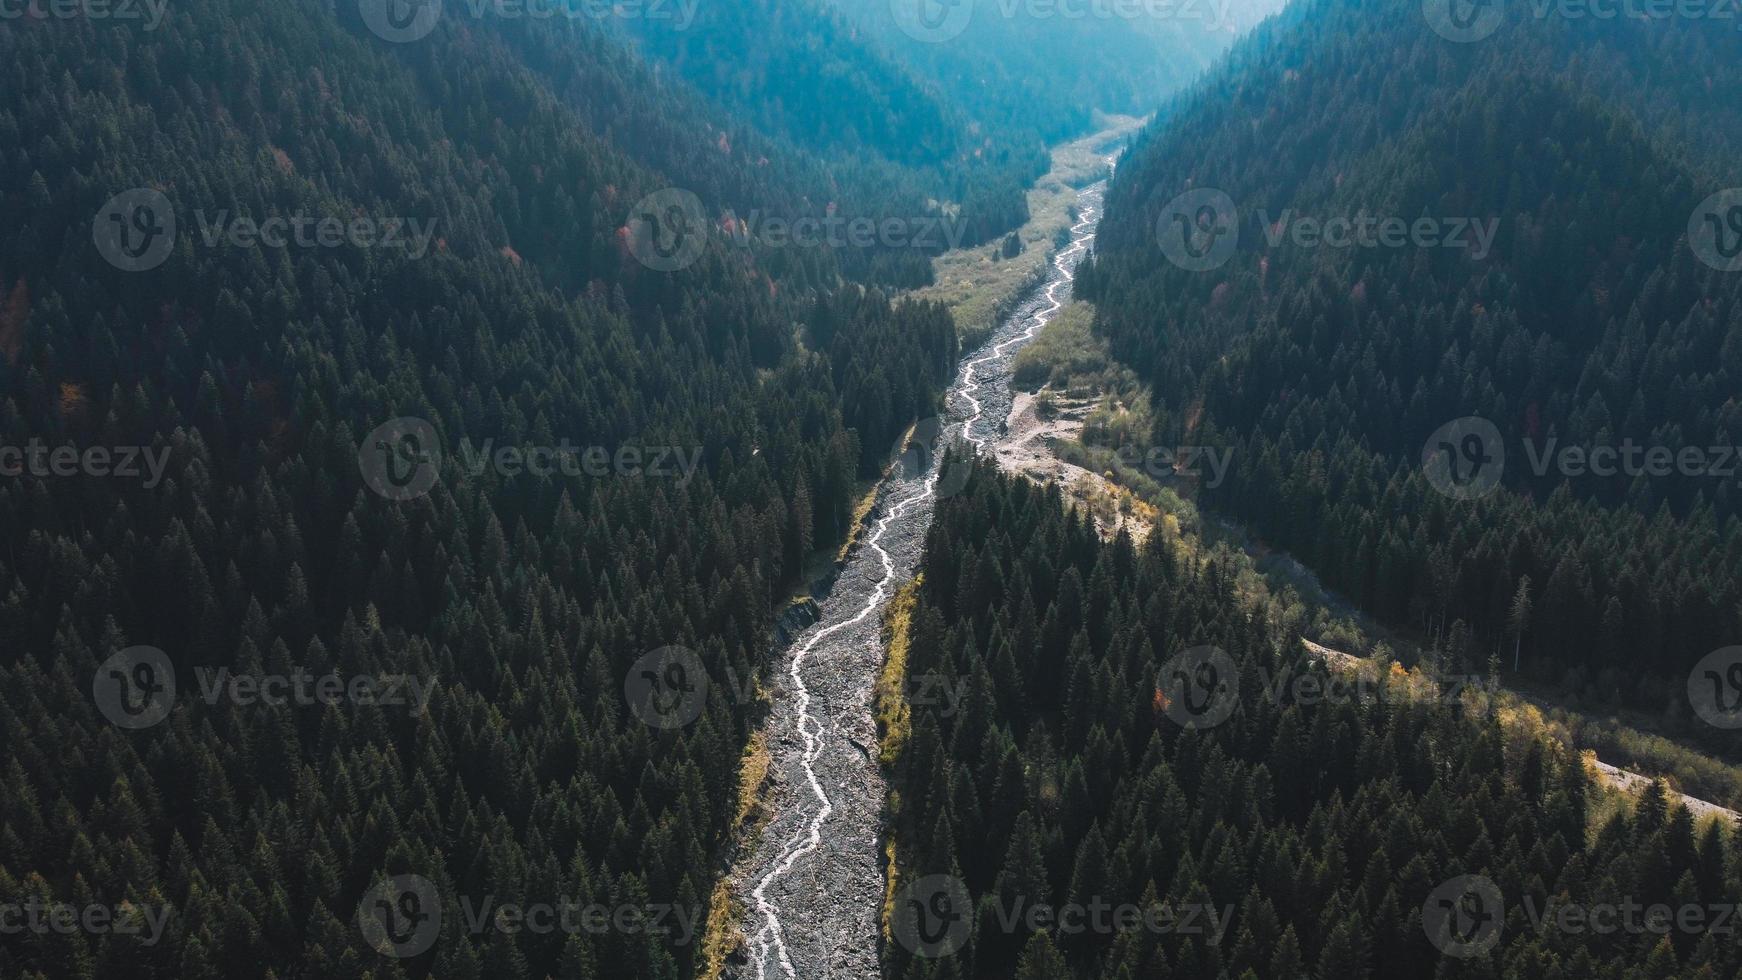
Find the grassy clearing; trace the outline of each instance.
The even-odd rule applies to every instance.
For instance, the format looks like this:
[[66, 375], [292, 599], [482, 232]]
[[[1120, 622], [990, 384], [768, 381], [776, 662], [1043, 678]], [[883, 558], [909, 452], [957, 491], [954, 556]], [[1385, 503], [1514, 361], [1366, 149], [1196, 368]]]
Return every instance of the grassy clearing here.
[[[887, 637], [887, 655], [876, 686], [875, 708], [880, 741], [879, 762], [886, 769], [894, 765], [910, 731], [911, 711], [906, 695], [906, 675], [912, 618], [923, 581], [923, 573], [899, 588], [886, 607], [884, 618]], [[885, 845], [886, 888], [881, 920], [885, 942], [890, 940], [894, 897], [899, 887], [899, 865], [894, 837], [890, 834]], [[900, 811], [899, 794], [891, 790], [888, 804], [891, 815]]]
[[[881, 484], [880, 480], [868, 481], [853, 508], [850, 524], [850, 530], [835, 555], [835, 563], [845, 560], [862, 533], [865, 520], [875, 503]], [[911, 434], [911, 430], [903, 438], [904, 442]]]
[[900, 866], [897, 860], [897, 850], [893, 835], [886, 840], [885, 847], [886, 887], [881, 917], [881, 929], [884, 945], [894, 941], [892, 929], [895, 896], [901, 886], [900, 879]]
[[1545, 721], [1564, 731], [1570, 743], [1594, 752], [1609, 764], [1646, 775], [1662, 778], [1673, 788], [1685, 794], [1733, 809], [1742, 809], [1742, 769], [1665, 737], [1632, 727], [1613, 717], [1594, 717], [1562, 705], [1538, 703]]
[[[1574, 751], [1592, 754], [1609, 764], [1665, 783], [1671, 790], [1730, 809], [1742, 809], [1742, 769], [1690, 746], [1631, 725], [1615, 717], [1588, 713], [1555, 697], [1506, 686], [1494, 693], [1495, 702], [1509, 731], [1520, 731], [1551, 740]], [[1293, 560], [1261, 557], [1257, 560], [1243, 552], [1231, 552], [1240, 556], [1251, 573], [1253, 586], [1264, 591], [1283, 614], [1299, 621], [1303, 635], [1314, 637], [1323, 645], [1381, 663], [1397, 658], [1432, 671], [1436, 654], [1413, 638], [1379, 626], [1351, 611], [1337, 612], [1327, 607], [1315, 577]]]
[[1094, 306], [1085, 302], [1068, 303], [1035, 339], [1017, 354], [1012, 367], [1014, 385], [1030, 391], [1040, 391], [1043, 416], [1058, 399], [1096, 402], [1085, 418], [1081, 440], [1086, 446], [1125, 447], [1131, 461], [1140, 461], [1143, 456], [1130, 450], [1148, 447], [1153, 427], [1148, 390], [1131, 370], [1112, 359], [1106, 340], [1093, 332]]
[[1046, 267], [1060, 238], [1068, 239], [1069, 228], [1075, 221], [1076, 190], [1106, 175], [1104, 155], [1142, 124], [1140, 119], [1124, 116], [1106, 116], [1097, 120], [1105, 127], [1096, 134], [1055, 148], [1052, 153], [1053, 169], [1027, 192], [1030, 219], [1017, 233], [1024, 247], [1020, 254], [1007, 260], [999, 256], [1000, 240], [973, 248], [953, 250], [933, 260], [936, 282], [911, 294], [914, 298], [940, 301], [951, 310], [965, 347], [978, 346], [1027, 289], [1044, 277]]
[[741, 765], [737, 809], [734, 822], [734, 826], [744, 826], [746, 821], [761, 802], [761, 789], [771, 767], [772, 759], [767, 744], [765, 731], [758, 730], [752, 737], [746, 748]]
[[[1085, 490], [1078, 494], [1096, 518], [1111, 526], [1120, 515], [1154, 526], [1159, 521], [1169, 522], [1175, 536], [1182, 530], [1179, 514], [1188, 514], [1191, 525], [1197, 520], [1190, 504], [1140, 470], [1152, 428], [1148, 392], [1132, 371], [1112, 359], [1106, 340], [1092, 332], [1095, 308], [1087, 302], [1073, 302], [1064, 307], [1033, 341], [1018, 352], [1012, 367], [1014, 386], [1038, 393], [1040, 417], [1048, 420], [1063, 410], [1080, 413], [1082, 427], [1079, 440], [1053, 440], [1053, 452], [1063, 461], [1097, 473], [1113, 485], [1110, 492]], [[1155, 501], [1166, 499], [1167, 513]]]
[[[745, 938], [738, 925], [743, 920], [745, 909], [734, 897], [729, 876], [722, 875], [717, 881], [709, 901], [709, 914], [701, 944], [702, 962], [698, 974], [699, 980], [718, 980], [730, 955], [745, 944]], [[754, 840], [769, 817], [760, 810], [764, 786], [772, 761], [764, 732], [757, 730], [747, 744], [740, 764], [737, 806], [734, 823], [739, 840]]]
[[909, 734], [911, 718], [906, 693], [906, 678], [911, 622], [923, 578], [923, 574], [900, 587], [885, 609], [884, 625], [887, 638], [887, 655], [875, 688], [875, 711], [880, 740], [880, 762], [885, 768], [894, 764]]
[[[1491, 683], [1464, 687], [1459, 695], [1470, 717], [1495, 716], [1505, 736], [1505, 753], [1508, 770], [1517, 770], [1532, 743], [1540, 742], [1581, 758], [1591, 778], [1592, 794], [1589, 800], [1589, 827], [1593, 838], [1614, 814], [1632, 811], [1636, 795], [1614, 784], [1597, 768], [1598, 752], [1584, 744], [1579, 728], [1591, 722], [1557, 707], [1546, 710], [1516, 692]], [[1378, 658], [1366, 659], [1326, 654], [1326, 663], [1335, 673], [1377, 681], [1383, 675], [1384, 685], [1374, 689], [1403, 700], [1431, 700], [1443, 697], [1446, 689], [1435, 679], [1432, 667], [1424, 663], [1410, 669], [1395, 661], [1387, 661], [1382, 647]], [[1736, 805], [1721, 795], [1698, 792], [1680, 784], [1673, 774], [1617, 761], [1614, 753], [1604, 752], [1607, 763], [1661, 780], [1670, 791], [1673, 802], [1676, 792], [1729, 807]], [[1705, 822], [1723, 817], [1710, 813], [1702, 818], [1696, 808], [1696, 825], [1703, 829]], [[1665, 745], [1679, 755], [1688, 751], [1678, 746]]]
[[1058, 312], [1035, 339], [1018, 352], [1012, 363], [1012, 379], [1016, 386], [1031, 391], [1046, 387], [1073, 395], [1133, 388], [1137, 386], [1135, 374], [1112, 360], [1106, 340], [1091, 331], [1096, 308], [1087, 302], [1071, 302]]
[[717, 881], [710, 899], [709, 915], [702, 941], [702, 961], [698, 973], [698, 980], [718, 980], [730, 955], [746, 941], [737, 925], [743, 910], [733, 897], [728, 880], [723, 876]]

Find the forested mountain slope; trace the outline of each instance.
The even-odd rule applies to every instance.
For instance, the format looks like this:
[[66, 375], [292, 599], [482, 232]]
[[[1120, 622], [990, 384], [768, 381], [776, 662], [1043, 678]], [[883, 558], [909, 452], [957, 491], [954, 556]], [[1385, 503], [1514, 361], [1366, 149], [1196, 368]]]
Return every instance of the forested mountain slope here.
[[[846, 248], [784, 247], [764, 262], [777, 270], [795, 263], [836, 267], [848, 278], [910, 288], [931, 281], [930, 257], [959, 242], [989, 236], [1023, 220], [1020, 182], [1044, 169], [1044, 154], [1030, 148], [1022, 159], [992, 158], [989, 146], [968, 148], [967, 122], [946, 109], [896, 69], [843, 39], [837, 46], [794, 43], [776, 70], [757, 66], [763, 85], [733, 84], [717, 75], [740, 53], [766, 50], [786, 34], [750, 16], [756, 8], [704, 4], [693, 23], [652, 18], [590, 17], [526, 18], [490, 14], [468, 19], [466, 5], [452, 4], [429, 37], [439, 43], [447, 31], [466, 57], [507, 55], [546, 85], [591, 129], [702, 198], [710, 225], [743, 238], [745, 222], [815, 218], [897, 220], [909, 225], [947, 221], [946, 227], [917, 244], [876, 240]], [[819, 94], [845, 107], [866, 106], [865, 137], [842, 141], [833, 137], [854, 126], [840, 118], [821, 118]], [[820, 84], [857, 51], [866, 63], [855, 77], [866, 90]], [[427, 69], [429, 56], [441, 46], [419, 42], [394, 46], [411, 64]], [[801, 96], [809, 101], [805, 125], [790, 125], [778, 108]], [[917, 157], [904, 151], [920, 135], [954, 150]], [[505, 93], [457, 92], [437, 86], [442, 95], [498, 99]], [[751, 223], [752, 244], [768, 252], [766, 237]], [[642, 59], [642, 54], [670, 59], [680, 70]], [[504, 124], [518, 117], [516, 110], [498, 104]], [[879, 84], [897, 90], [892, 94], [868, 91]], [[686, 58], [691, 43], [701, 47], [696, 59]], [[688, 65], [715, 67], [686, 72]]]
[[775, 137], [829, 162], [846, 185], [895, 186], [922, 192], [905, 213], [924, 214], [925, 194], [959, 208], [961, 244], [973, 246], [1010, 231], [1027, 219], [1025, 188], [1048, 168], [1046, 144], [1030, 127], [980, 125], [968, 107], [898, 62], [822, 0], [741, 0], [732, 4], [699, 3], [692, 19], [639, 17], [614, 20], [636, 49], [666, 66], [718, 104]]
[[[1220, 70], [1169, 108], [1118, 173], [1096, 262], [1079, 279], [1118, 355], [1154, 381], [1159, 444], [1233, 447], [1231, 475], [1202, 498], [1298, 556], [1371, 612], [1446, 640], [1471, 664], [1521, 645], [1524, 669], [1657, 708], [1686, 703], [1685, 678], [1694, 661], [1742, 636], [1742, 496], [1722, 457], [1742, 433], [1742, 276], [1726, 271], [1708, 222], [1727, 218], [1723, 189], [1742, 181], [1729, 150], [1742, 135], [1733, 106], [1718, 94], [1742, 72], [1742, 38], [1713, 21], [1596, 21], [1512, 11], [1489, 36], [1463, 44], [1434, 31], [1420, 5], [1389, 0], [1313, 0], [1261, 27]], [[1394, 218], [1401, 234], [1335, 248], [1299, 220]], [[1603, 476], [1561, 460], [1560, 449], [1639, 446], [1634, 470]], [[1491, 464], [1478, 483], [1437, 488], [1424, 462], [1452, 444], [1459, 477], [1476, 476], [1475, 447]], [[1641, 472], [1648, 446], [1670, 457], [1696, 446], [1707, 460], [1699, 471]], [[1441, 427], [1472, 415], [1492, 425], [1474, 444]], [[1522, 590], [1534, 616], [1513, 616]]]
[[[703, 914], [737, 792], [735, 766], [754, 719], [745, 691], [768, 645], [769, 612], [811, 547], [842, 535], [855, 478], [914, 414], [926, 414], [956, 355], [953, 328], [942, 311], [842, 292], [834, 251], [708, 246], [688, 268], [662, 272], [639, 262], [630, 226], [637, 200], [677, 183], [714, 210], [761, 202], [802, 209], [827, 194], [833, 177], [813, 161], [789, 160], [602, 42], [558, 51], [553, 27], [450, 17], [420, 40], [389, 43], [341, 3], [186, 0], [152, 31], [91, 19], [29, 20], [0, 28], [0, 69], [14, 98], [0, 108], [0, 440], [7, 446], [134, 447], [162, 465], [141, 478], [24, 476], [0, 482], [0, 893], [168, 910], [165, 935], [148, 947], [119, 936], [23, 934], [0, 946], [4, 976], [232, 977], [293, 963], [299, 976], [679, 977], [693, 974], [694, 935], [615, 930], [536, 934], [464, 929], [460, 898], [679, 907]], [[382, 874], [426, 878], [448, 924], [433, 947], [393, 960], [364, 942], [359, 905]], [[206, 690], [217, 669], [236, 674], [416, 680], [428, 704], [267, 703]], [[639, 657], [671, 644], [694, 649], [708, 677], [693, 725], [652, 728], [629, 711], [623, 687]], [[104, 663], [131, 646], [160, 648], [179, 685], [165, 720], [131, 731], [100, 711]], [[472, 459], [485, 443], [500, 447], [594, 446], [627, 468], [538, 476]], [[350, 232], [270, 246], [234, 230], [237, 217], [393, 226], [396, 241]], [[401, 416], [423, 421], [413, 487], [370, 478], [370, 456], [405, 448]], [[864, 350], [877, 354], [880, 371], [834, 362]], [[828, 337], [806, 349], [805, 323]]]
[[1636, 808], [1598, 819], [1598, 801], [1577, 757], [1505, 728], [1473, 688], [1413, 679], [1354, 694], [1303, 658], [1297, 628], [1239, 591], [1230, 567], [1182, 555], [1159, 533], [1135, 549], [1124, 535], [1103, 543], [1085, 516], [1064, 510], [1060, 494], [980, 466], [961, 493], [943, 501], [929, 537], [907, 655], [908, 690], [928, 679], [955, 686], [959, 699], [917, 702], [891, 778], [900, 879], [893, 893], [889, 977], [1048, 980], [1139, 977], [1360, 980], [1409, 977], [1654, 978], [1731, 976], [1742, 963], [1727, 935], [1680, 927], [1673, 938], [1641, 928], [1569, 928], [1549, 909], [1618, 910], [1623, 902], [1726, 909], [1738, 898], [1733, 834], [1715, 823], [1700, 827], [1656, 787]]
[[920, 76], [931, 80], [963, 109], [994, 132], [1029, 132], [1051, 143], [1086, 131], [1095, 110], [1142, 116], [1154, 110], [1170, 93], [1192, 81], [1240, 34], [1283, 5], [1274, 0], [1161, 3], [1054, 3], [1049, 0], [963, 0], [959, 3], [889, 3], [884, 0], [832, 0], [865, 33]]

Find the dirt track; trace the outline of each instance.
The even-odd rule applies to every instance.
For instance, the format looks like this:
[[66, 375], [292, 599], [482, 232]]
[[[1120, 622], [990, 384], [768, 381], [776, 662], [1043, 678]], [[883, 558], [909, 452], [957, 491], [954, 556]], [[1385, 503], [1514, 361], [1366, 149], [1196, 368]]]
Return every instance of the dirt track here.
[[[1594, 777], [1609, 786], [1637, 798], [1652, 781], [1651, 777], [1623, 769], [1596, 759], [1593, 754], [1590, 758], [1590, 768]], [[1336, 671], [1356, 671], [1365, 669], [1372, 664], [1363, 658], [1330, 648], [1303, 638], [1302, 643], [1310, 652], [1324, 660]], [[1686, 794], [1676, 794], [1698, 822], [1710, 816], [1726, 817], [1733, 821], [1742, 818], [1742, 813]]]
[[[1077, 439], [1083, 427], [1083, 418], [1094, 405], [1092, 401], [1059, 399], [1055, 401], [1056, 414], [1050, 419], [1041, 419], [1039, 411], [1040, 400], [1033, 393], [1017, 392], [1006, 422], [1007, 436], [994, 447], [995, 458], [1005, 471], [1025, 476], [1038, 482], [1059, 484], [1068, 499], [1095, 512], [1092, 504], [1095, 500], [1117, 499], [1124, 491], [1100, 474], [1061, 460], [1053, 450], [1053, 440], [1069, 441]], [[1097, 517], [1097, 526], [1104, 538], [1112, 538], [1123, 527], [1135, 542], [1141, 542], [1151, 530], [1151, 525], [1140, 517], [1114, 509], [1115, 519], [1110, 522]]]

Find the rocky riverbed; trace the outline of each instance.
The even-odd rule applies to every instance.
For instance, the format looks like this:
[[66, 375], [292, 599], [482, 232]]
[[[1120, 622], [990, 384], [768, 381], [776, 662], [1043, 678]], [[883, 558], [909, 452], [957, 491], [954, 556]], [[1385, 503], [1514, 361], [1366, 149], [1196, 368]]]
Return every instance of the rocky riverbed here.
[[964, 441], [981, 450], [996, 450], [1011, 411], [1010, 365], [1013, 357], [1064, 304], [1075, 267], [1093, 242], [1105, 183], [1082, 190], [1071, 242], [1054, 257], [1047, 277], [1003, 322], [983, 346], [965, 358], [941, 418], [920, 423], [916, 437], [934, 445], [897, 448], [900, 461], [880, 489], [860, 543], [848, 554], [827, 596], [818, 597], [818, 620], [792, 637], [774, 677], [766, 733], [771, 765], [763, 805], [770, 815], [733, 874], [735, 897], [745, 911], [742, 948], [724, 974], [740, 980], [875, 980], [880, 976], [881, 910], [884, 897], [883, 826], [885, 787], [878, 760], [873, 704], [875, 683], [883, 661], [882, 610], [897, 588], [913, 576], [938, 497], [960, 490], [958, 469], [941, 474], [932, 463], [938, 441]]

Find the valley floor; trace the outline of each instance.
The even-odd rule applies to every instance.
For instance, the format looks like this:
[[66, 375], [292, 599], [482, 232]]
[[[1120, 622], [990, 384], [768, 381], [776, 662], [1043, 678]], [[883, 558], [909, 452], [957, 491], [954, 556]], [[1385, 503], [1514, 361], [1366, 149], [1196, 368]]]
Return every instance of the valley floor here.
[[[746, 756], [746, 766], [767, 766], [741, 821], [738, 859], [729, 879], [729, 914], [714, 917], [707, 940], [710, 975], [740, 978], [846, 978], [872, 980], [880, 975], [881, 915], [885, 888], [883, 826], [885, 799], [874, 707], [876, 682], [884, 661], [881, 613], [900, 585], [913, 577], [936, 498], [956, 491], [951, 478], [966, 471], [932, 463], [929, 448], [899, 452], [900, 465], [881, 483], [826, 596], [818, 597], [818, 621], [795, 637], [770, 685], [770, 715], [760, 737], [767, 750]], [[972, 302], [991, 301], [1000, 312], [997, 328], [963, 364], [940, 421], [946, 439], [964, 438], [983, 448], [1000, 444], [1010, 406], [1009, 372], [1016, 353], [1062, 308], [1075, 263], [1087, 252], [1100, 211], [1100, 185], [1070, 191], [1074, 204], [1061, 209], [1072, 244], [1054, 254], [1049, 236], [1033, 246], [1046, 271], [1038, 290], [1031, 275], [1001, 281], [1018, 291], [998, 298], [990, 280], [974, 289]], [[1076, 151], [1065, 148], [1055, 178], [1077, 172]], [[1107, 146], [1129, 127], [1118, 127], [1078, 145]]]

